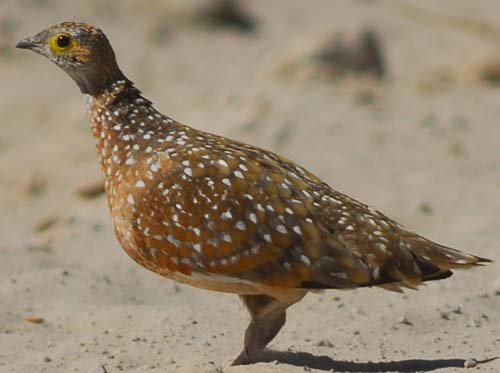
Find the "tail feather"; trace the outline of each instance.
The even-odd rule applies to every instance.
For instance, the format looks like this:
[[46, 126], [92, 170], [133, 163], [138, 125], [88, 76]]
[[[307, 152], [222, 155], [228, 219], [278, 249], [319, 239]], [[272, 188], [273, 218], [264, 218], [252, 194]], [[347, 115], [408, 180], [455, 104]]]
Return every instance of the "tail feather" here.
[[477, 256], [435, 243], [422, 237], [413, 234], [404, 238], [399, 246], [400, 250], [396, 253], [393, 252], [393, 258], [385, 263], [377, 280], [372, 282], [367, 286], [378, 286], [391, 291], [402, 292], [402, 288], [406, 288], [415, 289], [424, 282], [444, 279], [453, 275], [452, 269], [465, 269], [477, 266], [481, 266], [492, 261], [489, 259]]
[[491, 260], [470, 254], [442, 245], [433, 242], [418, 236], [412, 236], [405, 240], [410, 250], [418, 260], [419, 266], [431, 265], [431, 267], [437, 267], [442, 270], [459, 269], [469, 268], [475, 266], [480, 266], [484, 263], [489, 263]]

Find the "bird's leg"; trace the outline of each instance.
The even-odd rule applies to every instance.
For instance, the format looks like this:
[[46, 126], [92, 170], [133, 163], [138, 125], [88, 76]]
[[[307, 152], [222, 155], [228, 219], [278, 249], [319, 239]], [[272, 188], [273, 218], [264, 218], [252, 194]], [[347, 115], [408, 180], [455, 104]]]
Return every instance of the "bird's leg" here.
[[274, 337], [285, 323], [286, 317], [286, 311], [287, 305], [283, 305], [276, 299], [266, 295], [242, 295], [240, 297], [250, 313], [251, 320], [245, 332], [244, 342], [244, 346], [243, 350], [237, 358], [233, 361], [232, 365], [242, 365], [251, 363], [256, 361], [265, 347]]
[[240, 297], [250, 313], [251, 320], [245, 332], [243, 351], [239, 355], [233, 362], [232, 365], [243, 365], [252, 363], [258, 361], [268, 343], [276, 336], [285, 323], [286, 319], [286, 309], [291, 305], [301, 299], [305, 293], [290, 299], [280, 300], [267, 295], [241, 295]]

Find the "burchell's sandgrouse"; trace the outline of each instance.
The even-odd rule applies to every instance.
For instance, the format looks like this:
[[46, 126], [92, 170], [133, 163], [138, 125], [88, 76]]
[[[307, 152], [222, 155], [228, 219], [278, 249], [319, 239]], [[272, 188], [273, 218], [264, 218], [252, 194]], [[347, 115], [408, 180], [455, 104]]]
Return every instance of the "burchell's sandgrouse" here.
[[263, 356], [266, 346], [284, 325], [286, 309], [312, 290], [331, 289], [353, 289], [358, 287], [377, 286], [398, 291], [403, 287], [415, 288], [424, 281], [448, 278], [453, 268], [465, 268], [490, 261], [440, 245], [407, 230], [381, 213], [334, 190], [306, 169], [269, 151], [188, 127], [157, 111], [118, 67], [113, 50], [102, 31], [85, 23], [63, 22], [19, 42], [16, 47], [31, 50], [48, 58], [70, 75], [88, 98], [88, 114], [105, 178], [106, 193], [117, 238], [129, 256], [147, 269], [179, 282], [206, 289], [239, 294], [252, 318], [245, 334], [244, 348], [233, 364], [243, 364], [257, 361]]

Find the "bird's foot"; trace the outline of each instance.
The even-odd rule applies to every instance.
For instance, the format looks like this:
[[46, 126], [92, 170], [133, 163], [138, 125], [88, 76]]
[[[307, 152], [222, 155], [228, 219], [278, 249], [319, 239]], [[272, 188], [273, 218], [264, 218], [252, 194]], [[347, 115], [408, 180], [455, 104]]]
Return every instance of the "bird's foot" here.
[[238, 355], [231, 365], [233, 366], [242, 365], [247, 365], [255, 363], [260, 362], [265, 358], [265, 353], [266, 349], [260, 350], [256, 350], [252, 349], [244, 348], [242, 352]]

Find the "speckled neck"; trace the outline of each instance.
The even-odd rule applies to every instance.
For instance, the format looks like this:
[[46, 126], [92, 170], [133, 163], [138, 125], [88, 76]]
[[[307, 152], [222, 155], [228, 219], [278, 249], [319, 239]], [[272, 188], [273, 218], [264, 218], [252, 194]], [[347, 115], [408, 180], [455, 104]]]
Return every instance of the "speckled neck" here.
[[168, 131], [171, 127], [175, 125], [172, 119], [159, 113], [153, 106], [151, 102], [142, 96], [140, 91], [128, 80], [122, 80], [116, 82], [108, 89], [98, 96], [87, 96], [88, 114], [89, 120], [100, 158], [102, 170], [107, 178], [112, 175], [118, 176], [119, 168], [123, 166], [131, 166], [136, 163], [140, 156], [149, 152], [151, 147], [145, 145], [154, 135], [158, 135]]

